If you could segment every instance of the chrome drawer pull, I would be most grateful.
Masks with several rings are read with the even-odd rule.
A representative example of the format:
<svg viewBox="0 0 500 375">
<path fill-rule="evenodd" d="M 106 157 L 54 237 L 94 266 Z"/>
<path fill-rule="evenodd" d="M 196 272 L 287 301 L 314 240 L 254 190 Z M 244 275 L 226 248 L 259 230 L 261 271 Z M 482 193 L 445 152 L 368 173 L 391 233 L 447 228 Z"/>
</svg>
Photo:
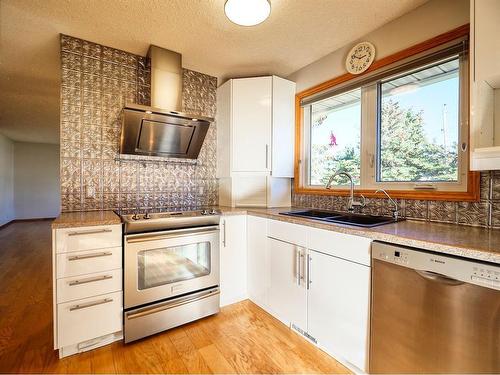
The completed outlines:
<svg viewBox="0 0 500 375">
<path fill-rule="evenodd" d="M 69 286 L 73 286 L 83 284 L 88 283 L 105 280 L 110 279 L 114 278 L 113 277 L 112 275 L 102 275 L 104 276 L 100 276 L 89 278 L 71 281 L 69 282 Z"/>
<path fill-rule="evenodd" d="M 112 252 L 103 252 L 99 253 L 94 253 L 85 255 L 81 255 L 73 256 L 68 257 L 68 261 L 82 260 L 85 259 L 94 258 L 98 257 L 111 256 L 112 254 Z"/>
<path fill-rule="evenodd" d="M 71 307 L 70 308 L 69 310 L 72 311 L 78 310 L 90 307 L 107 303 L 113 302 L 113 299 L 111 298 L 105 298 L 105 299 L 97 301 L 87 303 L 83 304 L 78 304 Z"/>
<path fill-rule="evenodd" d="M 82 231 L 72 232 L 68 233 L 68 236 L 75 236 L 92 234 L 107 233 L 109 233 L 113 231 L 110 229 L 100 229 L 98 230 L 94 230 Z"/>
</svg>

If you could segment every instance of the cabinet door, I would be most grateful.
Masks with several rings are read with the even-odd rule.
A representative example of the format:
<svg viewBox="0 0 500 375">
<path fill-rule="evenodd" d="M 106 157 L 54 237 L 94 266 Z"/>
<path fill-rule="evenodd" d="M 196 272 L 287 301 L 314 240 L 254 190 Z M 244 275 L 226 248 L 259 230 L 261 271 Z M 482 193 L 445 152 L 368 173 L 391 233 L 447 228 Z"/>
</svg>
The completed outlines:
<svg viewBox="0 0 500 375">
<path fill-rule="evenodd" d="M 294 155 L 295 133 L 295 92 L 296 90 L 295 83 L 279 77 L 273 76 L 272 133 L 272 175 L 275 177 L 294 177 Z"/>
<path fill-rule="evenodd" d="M 271 273 L 269 295 L 269 306 L 271 314 L 286 324 L 294 325 L 306 332 L 307 327 L 307 293 L 304 276 L 305 272 L 305 257 L 306 253 L 305 248 L 292 244 L 271 238 L 268 238 L 268 243 L 270 258 L 270 269 Z"/>
<path fill-rule="evenodd" d="M 246 234 L 246 215 L 240 215 L 236 216 L 223 216 L 221 220 L 220 259 L 220 287 L 221 293 L 220 300 L 221 306 L 231 304 L 243 300 L 247 298 L 247 257 Z"/>
<path fill-rule="evenodd" d="M 268 310 L 268 292 L 270 271 L 267 247 L 267 219 L 253 216 L 247 216 L 247 245 L 248 267 L 248 293 L 249 299 L 264 309 Z"/>
<path fill-rule="evenodd" d="M 234 200 L 234 205 L 237 207 L 266 207 L 267 203 L 267 176 L 263 175 L 239 175 L 233 178 Z"/>
<path fill-rule="evenodd" d="M 333 356 L 339 359 L 350 363 L 367 372 L 369 329 L 370 267 L 365 266 L 313 251 L 309 250 L 309 261 L 308 320 L 308 333 L 316 339 L 320 347 Z"/>
<path fill-rule="evenodd" d="M 500 32 L 500 2 L 497 0 L 476 0 L 471 2 L 471 10 L 473 23 L 472 28 L 473 34 L 474 62 L 475 66 L 474 73 L 474 80 L 485 80 L 494 88 L 500 87 L 500 42 L 498 36 Z"/>
<path fill-rule="evenodd" d="M 272 77 L 256 77 L 258 78 L 233 79 L 232 102 L 232 127 L 233 131 L 232 142 L 233 171 L 238 172 L 268 172 L 270 169 L 271 124 L 272 84 Z"/>
</svg>

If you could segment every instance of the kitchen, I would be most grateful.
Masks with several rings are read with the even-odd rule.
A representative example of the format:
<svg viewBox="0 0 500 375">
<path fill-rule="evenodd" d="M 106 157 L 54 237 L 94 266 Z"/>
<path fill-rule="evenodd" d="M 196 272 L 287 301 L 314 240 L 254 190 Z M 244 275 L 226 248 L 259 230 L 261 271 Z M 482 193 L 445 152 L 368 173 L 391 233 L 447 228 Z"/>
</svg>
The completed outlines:
<svg viewBox="0 0 500 375">
<path fill-rule="evenodd" d="M 500 8 L 496 0 L 318 1 L 300 3 L 280 0 L 174 1 L 168 3 L 83 1 L 68 3 L 7 0 L 1 3 L 3 60 L 0 129 L 2 301 L 0 305 L 0 373 L 500 373 L 500 177 L 498 40 Z M 42 148 L 58 151 L 42 157 Z"/>
</svg>

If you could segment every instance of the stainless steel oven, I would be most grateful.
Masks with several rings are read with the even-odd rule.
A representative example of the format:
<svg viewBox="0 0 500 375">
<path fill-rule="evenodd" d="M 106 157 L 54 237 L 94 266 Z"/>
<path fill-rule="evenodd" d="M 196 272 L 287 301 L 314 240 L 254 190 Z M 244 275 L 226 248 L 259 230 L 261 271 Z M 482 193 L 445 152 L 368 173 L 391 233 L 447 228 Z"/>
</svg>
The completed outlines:
<svg viewBox="0 0 500 375">
<path fill-rule="evenodd" d="M 204 221 L 198 216 L 193 216 L 192 223 L 196 223 L 194 227 L 190 226 L 189 216 L 168 214 L 169 225 L 165 225 L 166 221 L 161 222 L 162 217 L 146 216 L 148 225 L 158 224 L 158 228 L 162 227 L 168 229 L 126 234 L 124 238 L 124 279 L 125 343 L 215 313 L 219 311 L 219 218 L 212 215 Z M 183 223 L 181 228 L 176 228 L 177 224 Z M 139 224 L 140 219 L 133 219 Z"/>
</svg>

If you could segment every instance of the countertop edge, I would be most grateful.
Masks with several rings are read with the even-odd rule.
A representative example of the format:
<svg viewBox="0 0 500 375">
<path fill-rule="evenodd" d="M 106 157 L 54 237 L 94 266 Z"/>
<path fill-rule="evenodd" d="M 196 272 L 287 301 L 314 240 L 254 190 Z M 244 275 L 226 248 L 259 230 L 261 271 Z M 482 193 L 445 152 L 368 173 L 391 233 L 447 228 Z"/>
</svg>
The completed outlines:
<svg viewBox="0 0 500 375">
<path fill-rule="evenodd" d="M 51 227 L 53 229 L 60 229 L 81 227 L 85 227 L 105 225 L 117 225 L 122 223 L 121 218 L 113 211 L 108 210 L 104 211 L 83 211 L 62 213 L 52 222 Z"/>
</svg>

